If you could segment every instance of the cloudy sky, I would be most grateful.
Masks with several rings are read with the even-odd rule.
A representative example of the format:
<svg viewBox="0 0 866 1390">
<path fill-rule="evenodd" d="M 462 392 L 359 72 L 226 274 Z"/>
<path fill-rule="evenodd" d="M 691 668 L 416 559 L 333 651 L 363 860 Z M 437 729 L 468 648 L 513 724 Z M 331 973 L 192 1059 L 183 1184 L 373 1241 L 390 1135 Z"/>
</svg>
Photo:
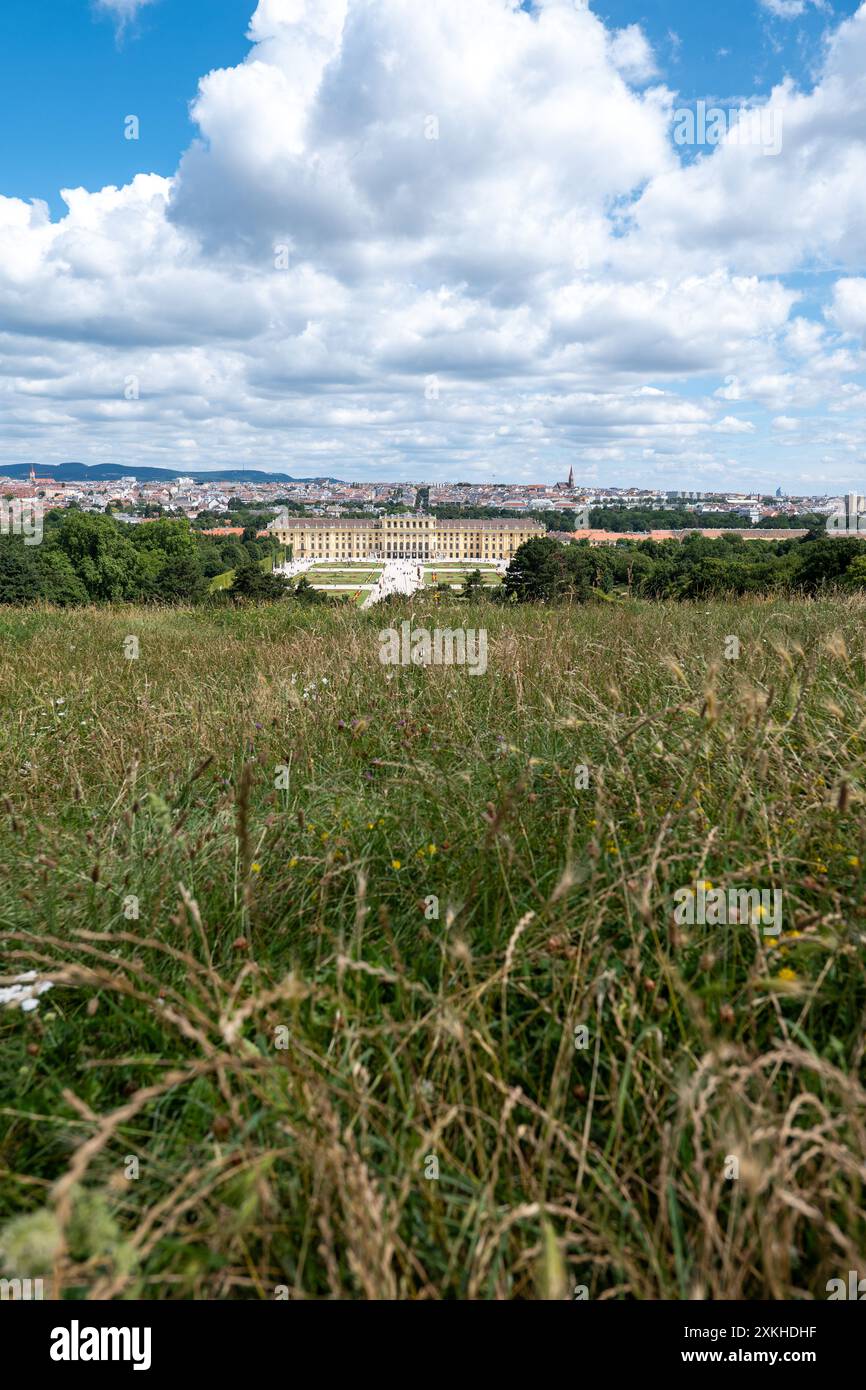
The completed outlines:
<svg viewBox="0 0 866 1390">
<path fill-rule="evenodd" d="M 584 483 L 833 492 L 866 484 L 866 6 L 850 0 L 527 0 L 147 0 L 3 0 L 0 33 L 0 463 L 115 462 L 201 469 L 234 465 L 353 478 L 557 481 L 569 469 Z"/>
</svg>

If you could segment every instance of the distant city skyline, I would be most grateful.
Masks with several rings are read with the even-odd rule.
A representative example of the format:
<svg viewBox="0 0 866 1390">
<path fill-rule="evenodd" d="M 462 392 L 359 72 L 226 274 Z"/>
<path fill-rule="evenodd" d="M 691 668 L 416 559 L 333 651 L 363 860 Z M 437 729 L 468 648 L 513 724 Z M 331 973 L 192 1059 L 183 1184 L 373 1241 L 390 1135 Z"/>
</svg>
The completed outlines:
<svg viewBox="0 0 866 1390">
<path fill-rule="evenodd" d="M 325 495 L 388 493 L 416 501 L 420 493 L 443 494 L 466 495 L 469 499 L 501 492 L 516 498 L 553 498 L 557 505 L 567 509 L 581 506 L 581 499 L 629 497 L 682 501 L 683 505 L 709 503 L 716 506 L 726 498 L 744 501 L 759 499 L 768 507 L 789 508 L 800 502 L 856 497 L 858 493 L 792 493 L 781 489 L 706 489 L 690 487 L 667 489 L 636 484 L 617 485 L 607 482 L 587 483 L 574 477 L 573 468 L 566 480 L 528 483 L 513 479 L 472 481 L 455 476 L 447 479 L 374 477 L 362 480 L 325 475 L 301 477 L 276 470 L 241 469 L 194 470 L 66 462 L 53 467 L 21 464 L 0 466 L 0 480 L 38 492 L 43 486 L 54 484 L 61 490 L 90 489 L 105 491 L 116 484 L 119 492 L 130 487 L 182 490 L 188 485 L 196 491 L 286 490 L 288 495 L 313 490 Z M 508 504 L 507 496 L 499 504 Z"/>
<path fill-rule="evenodd" d="M 474 488 L 487 487 L 523 488 L 536 486 L 553 489 L 564 481 L 559 476 L 522 478 L 516 476 L 474 477 L 446 468 L 437 476 L 372 470 L 361 477 L 350 472 L 299 471 L 303 465 L 284 465 L 280 462 L 232 466 L 229 462 L 206 467 L 197 461 L 188 461 L 174 469 L 168 459 L 151 463 L 122 465 L 132 475 L 145 476 L 150 468 L 177 477 L 189 474 L 219 481 L 221 475 L 228 475 L 240 481 L 246 476 L 269 475 L 292 481 L 306 481 L 330 478 L 337 482 L 360 486 L 377 484 L 399 486 L 455 485 L 462 482 Z M 776 482 L 748 484 L 717 480 L 712 484 L 702 483 L 686 472 L 681 480 L 639 480 L 627 475 L 617 478 L 606 473 L 592 479 L 587 476 L 576 477 L 575 489 L 593 491 L 609 489 L 620 491 L 634 490 L 647 492 L 757 495 L 782 500 L 816 497 L 839 498 L 855 490 L 866 496 L 866 467 L 851 473 L 851 478 L 834 487 L 825 483 L 795 487 L 785 484 L 780 497 Z M 0 456 L 0 477 L 26 478 L 31 463 L 18 460 L 5 462 Z M 37 473 L 50 475 L 67 460 L 41 458 L 33 464 Z M 111 465 L 111 461 L 91 460 L 81 462 L 93 469 Z"/>
<path fill-rule="evenodd" d="M 5 0 L 0 15 L 0 119 L 17 134 L 0 153 L 0 465 L 32 460 L 41 470 L 68 459 L 202 470 L 239 466 L 353 480 L 422 478 L 554 483 L 569 473 L 585 484 L 835 496 L 866 486 L 866 5 L 853 0 L 731 0 L 721 8 L 680 0 L 426 0 L 220 0 Z"/>
</svg>

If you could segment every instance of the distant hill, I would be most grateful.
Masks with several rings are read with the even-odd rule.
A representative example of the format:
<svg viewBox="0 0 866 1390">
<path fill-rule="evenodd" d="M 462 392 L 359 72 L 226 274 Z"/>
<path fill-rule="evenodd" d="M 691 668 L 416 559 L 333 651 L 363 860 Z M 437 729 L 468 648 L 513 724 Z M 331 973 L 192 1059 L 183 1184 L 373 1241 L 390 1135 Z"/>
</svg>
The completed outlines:
<svg viewBox="0 0 866 1390">
<path fill-rule="evenodd" d="M 38 477 L 49 477 L 59 482 L 90 481 L 112 481 L 132 477 L 142 481 L 171 481 L 180 476 L 191 477 L 197 482 L 235 482 L 262 483 L 302 482 L 328 483 L 341 481 L 330 477 L 298 478 L 282 473 L 236 468 L 208 471 L 198 471 L 183 468 L 169 469 L 154 467 L 134 467 L 117 464 L 88 465 L 78 462 L 68 462 L 60 464 L 33 464 Z M 31 464 L 7 465 L 0 463 L 0 476 L 15 479 L 28 479 Z"/>
</svg>

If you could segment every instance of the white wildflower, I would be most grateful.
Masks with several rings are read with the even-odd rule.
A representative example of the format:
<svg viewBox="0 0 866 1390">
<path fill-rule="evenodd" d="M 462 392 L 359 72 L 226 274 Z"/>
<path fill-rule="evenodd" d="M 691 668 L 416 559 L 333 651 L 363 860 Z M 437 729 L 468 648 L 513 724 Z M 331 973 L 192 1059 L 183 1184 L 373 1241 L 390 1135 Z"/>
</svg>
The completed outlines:
<svg viewBox="0 0 866 1390">
<path fill-rule="evenodd" d="M 23 1012 L 30 1012 L 38 1008 L 38 997 L 52 988 L 52 982 L 38 979 L 35 969 L 14 977 L 13 983 L 7 986 L 0 986 L 0 1006 L 17 1007 Z"/>
</svg>

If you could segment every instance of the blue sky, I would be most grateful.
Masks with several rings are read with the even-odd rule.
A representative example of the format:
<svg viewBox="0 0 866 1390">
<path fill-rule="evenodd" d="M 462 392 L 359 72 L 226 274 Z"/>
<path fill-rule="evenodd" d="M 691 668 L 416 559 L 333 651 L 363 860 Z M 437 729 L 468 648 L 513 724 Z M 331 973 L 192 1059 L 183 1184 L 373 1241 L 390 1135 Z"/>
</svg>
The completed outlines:
<svg viewBox="0 0 866 1390">
<path fill-rule="evenodd" d="M 765 92 L 786 73 L 803 80 L 812 70 L 822 36 L 832 21 L 857 10 L 857 0 L 834 0 L 832 7 L 818 8 L 809 2 L 794 20 L 781 19 L 755 0 L 727 0 L 721 5 L 708 0 L 648 0 L 643 4 L 630 0 L 603 0 L 592 9 L 614 27 L 639 22 L 659 55 L 667 81 L 679 88 L 684 97 L 732 99 Z"/>
<path fill-rule="evenodd" d="M 0 8 L 0 128 L 16 135 L 0 143 L 0 190 L 7 195 L 47 200 L 55 217 L 65 210 L 58 190 L 79 185 L 92 189 L 126 182 L 141 170 L 171 175 L 195 132 L 187 111 L 201 76 L 215 68 L 233 66 L 251 49 L 244 36 L 254 5 L 250 0 L 158 0 L 141 10 L 120 35 L 111 15 L 88 0 L 4 0 Z M 702 0 L 603 0 L 592 8 L 615 28 L 638 22 L 653 43 L 664 79 L 687 99 L 736 100 L 766 91 L 787 73 L 799 79 L 808 77 L 830 15 L 810 4 L 796 23 L 775 18 L 755 0 L 728 0 L 721 6 Z M 137 113 L 142 128 L 138 145 L 123 138 L 123 117 Z M 833 15 L 852 14 L 858 0 L 834 0 Z"/>
<path fill-rule="evenodd" d="M 722 6 L 683 0 L 524 0 L 523 14 L 507 0 L 258 0 L 3 0 L 0 20 L 0 204 L 0 463 L 70 459 L 223 467 L 231 463 L 355 477 L 546 479 L 574 471 L 588 482 L 829 491 L 861 484 L 866 410 L 866 5 L 838 0 L 731 0 Z M 729 124 L 721 146 L 673 143 L 676 112 L 699 101 L 718 106 Z M 736 110 L 778 120 L 778 148 L 736 148 Z M 138 117 L 140 139 L 124 139 L 124 119 Z"/>
<path fill-rule="evenodd" d="M 4 0 L 0 8 L 0 128 L 16 135 L 0 142 L 0 190 L 8 195 L 47 200 L 55 217 L 64 211 L 59 189 L 78 185 L 93 189 L 126 182 L 143 169 L 171 176 L 181 155 L 195 133 L 187 112 L 201 76 L 212 69 L 241 62 L 250 47 L 244 36 L 253 6 L 246 0 L 162 0 L 142 10 L 121 36 L 112 17 L 85 0 Z M 132 112 L 141 118 L 140 144 L 123 139 L 123 119 Z"/>
</svg>

